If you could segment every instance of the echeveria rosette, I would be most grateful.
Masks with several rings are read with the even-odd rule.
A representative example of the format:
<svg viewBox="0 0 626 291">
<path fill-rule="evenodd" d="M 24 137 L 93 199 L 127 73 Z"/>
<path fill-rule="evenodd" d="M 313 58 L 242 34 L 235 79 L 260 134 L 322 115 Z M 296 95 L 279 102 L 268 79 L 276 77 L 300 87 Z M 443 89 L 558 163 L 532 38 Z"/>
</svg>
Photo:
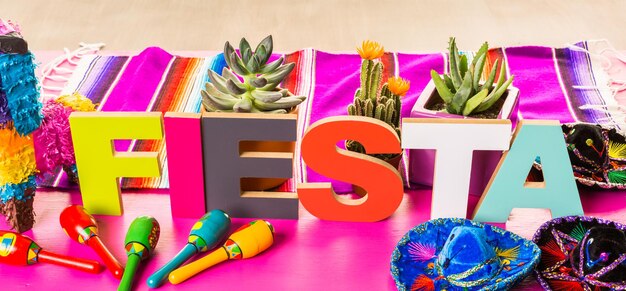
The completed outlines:
<svg viewBox="0 0 626 291">
<path fill-rule="evenodd" d="M 246 38 L 242 38 L 239 45 L 239 54 L 227 41 L 224 50 L 224 57 L 228 67 L 223 68 L 221 75 L 209 69 L 208 76 L 211 82 L 205 84 L 205 90 L 202 90 L 202 103 L 205 109 L 210 112 L 281 113 L 287 113 L 306 99 L 306 96 L 295 96 L 287 90 L 278 87 L 294 68 L 296 63 L 283 64 L 283 57 L 268 63 L 272 53 L 273 47 L 273 37 L 269 36 L 260 42 L 253 52 Z"/>
<path fill-rule="evenodd" d="M 495 61 L 489 75 L 484 83 L 479 83 L 485 67 L 488 53 L 488 42 L 484 43 L 474 57 L 471 64 L 468 65 L 468 61 L 466 55 L 460 55 L 454 38 L 450 38 L 448 55 L 449 73 L 441 77 L 435 70 L 431 70 L 431 77 L 435 85 L 437 92 L 445 104 L 445 109 L 448 113 L 466 116 L 476 113 L 484 112 L 491 108 L 504 94 L 514 78 L 513 76 L 506 80 L 506 66 L 503 61 L 500 66 L 499 78 L 496 83 L 495 79 L 500 60 Z"/>
</svg>

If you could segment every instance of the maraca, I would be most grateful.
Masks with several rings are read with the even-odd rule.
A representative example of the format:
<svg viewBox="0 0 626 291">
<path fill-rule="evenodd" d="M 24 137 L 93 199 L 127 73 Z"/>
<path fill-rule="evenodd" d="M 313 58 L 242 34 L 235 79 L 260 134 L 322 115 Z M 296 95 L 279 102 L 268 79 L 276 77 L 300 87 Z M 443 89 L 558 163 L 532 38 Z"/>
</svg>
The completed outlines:
<svg viewBox="0 0 626 291">
<path fill-rule="evenodd" d="M 264 220 L 257 220 L 241 227 L 232 234 L 221 248 L 209 254 L 204 257 L 175 270 L 169 274 L 169 281 L 173 284 L 178 284 L 207 269 L 221 262 L 231 259 L 245 259 L 255 256 L 269 248 L 274 243 L 274 230 L 271 224 Z"/>
<path fill-rule="evenodd" d="M 126 235 L 125 242 L 125 247 L 128 257 L 126 268 L 117 291 L 126 290 L 130 290 L 134 276 L 141 260 L 149 258 L 157 244 L 160 233 L 160 228 L 158 222 L 152 217 L 146 216 L 142 216 L 135 219 L 131 224 Z"/>
<path fill-rule="evenodd" d="M 99 263 L 95 261 L 75 258 L 49 252 L 43 249 L 29 238 L 18 233 L 0 230 L 0 263 L 19 266 L 30 265 L 37 263 L 49 263 L 95 274 L 101 272 L 101 267 Z"/>
<path fill-rule="evenodd" d="M 106 266 L 116 279 L 121 279 L 124 271 L 124 269 L 121 265 L 108 249 L 105 246 L 98 236 L 98 227 L 96 221 L 82 206 L 73 205 L 64 209 L 60 216 L 60 223 L 64 231 L 73 239 L 82 244 L 86 244 L 91 247 L 102 260 Z"/>
<path fill-rule="evenodd" d="M 148 278 L 147 285 L 151 288 L 157 288 L 165 281 L 170 272 L 177 268 L 194 255 L 200 252 L 205 252 L 214 248 L 225 238 L 230 228 L 231 219 L 223 210 L 216 209 L 207 213 L 194 224 L 188 238 L 188 242 L 178 254 L 171 260 Z"/>
</svg>

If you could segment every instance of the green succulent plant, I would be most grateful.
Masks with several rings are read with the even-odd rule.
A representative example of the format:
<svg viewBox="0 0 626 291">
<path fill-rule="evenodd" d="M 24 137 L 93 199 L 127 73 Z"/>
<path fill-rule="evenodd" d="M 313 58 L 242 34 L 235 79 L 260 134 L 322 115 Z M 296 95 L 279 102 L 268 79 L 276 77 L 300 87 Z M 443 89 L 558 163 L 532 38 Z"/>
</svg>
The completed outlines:
<svg viewBox="0 0 626 291">
<path fill-rule="evenodd" d="M 434 82 L 437 91 L 445 104 L 445 110 L 450 113 L 459 115 L 468 116 L 472 114 L 483 112 L 491 108 L 503 95 L 513 80 L 514 76 L 506 79 L 506 66 L 503 60 L 500 66 L 500 71 L 498 81 L 494 83 L 496 74 L 500 60 L 496 60 L 489 75 L 484 83 L 480 82 L 486 62 L 488 47 L 487 41 L 482 45 L 469 66 L 466 55 L 460 55 L 455 40 L 452 36 L 449 42 L 449 74 L 445 74 L 442 78 L 435 70 L 431 70 L 431 77 Z"/>
<path fill-rule="evenodd" d="M 284 58 L 282 57 L 268 64 L 273 48 L 273 41 L 271 35 L 261 41 L 253 52 L 246 38 L 242 38 L 239 45 L 239 54 L 229 42 L 225 43 L 223 54 L 228 67 L 224 67 L 221 75 L 209 69 L 208 75 L 210 82 L 205 83 L 205 90 L 201 90 L 202 98 L 202 103 L 205 109 L 210 112 L 242 112 L 265 113 L 286 113 L 305 100 L 306 96 L 295 96 L 286 89 L 282 89 L 278 87 L 295 67 L 295 63 L 283 64 Z"/>
<path fill-rule="evenodd" d="M 374 118 L 382 121 L 390 125 L 395 131 L 398 137 L 400 137 L 400 116 L 402 103 L 401 98 L 409 90 L 409 82 L 399 77 L 393 77 L 383 84 L 383 64 L 380 60 L 364 59 L 362 61 L 360 76 L 361 83 L 355 94 L 353 101 L 347 108 L 348 114 L 352 116 L 364 116 Z M 346 147 L 348 150 L 361 153 L 365 153 L 364 147 L 356 141 L 350 140 L 346 140 Z M 388 159 L 396 155 L 372 155 L 379 158 Z"/>
</svg>

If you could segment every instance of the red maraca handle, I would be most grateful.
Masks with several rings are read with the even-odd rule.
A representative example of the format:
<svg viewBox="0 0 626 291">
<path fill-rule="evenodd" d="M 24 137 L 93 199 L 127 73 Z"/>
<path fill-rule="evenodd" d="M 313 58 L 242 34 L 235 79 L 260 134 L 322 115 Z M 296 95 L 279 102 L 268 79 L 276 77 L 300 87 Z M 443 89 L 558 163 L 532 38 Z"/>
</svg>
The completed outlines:
<svg viewBox="0 0 626 291">
<path fill-rule="evenodd" d="M 48 263 L 71 268 L 82 271 L 96 274 L 101 272 L 101 268 L 100 264 L 96 261 L 76 258 L 71 257 L 53 253 L 43 250 L 41 250 L 38 255 L 38 262 L 44 263 Z"/>
<path fill-rule="evenodd" d="M 123 277 L 124 269 L 114 256 L 110 252 L 104 245 L 98 236 L 95 236 L 86 241 L 88 246 L 90 246 L 103 261 L 107 268 L 113 275 L 117 279 L 119 280 Z"/>
</svg>

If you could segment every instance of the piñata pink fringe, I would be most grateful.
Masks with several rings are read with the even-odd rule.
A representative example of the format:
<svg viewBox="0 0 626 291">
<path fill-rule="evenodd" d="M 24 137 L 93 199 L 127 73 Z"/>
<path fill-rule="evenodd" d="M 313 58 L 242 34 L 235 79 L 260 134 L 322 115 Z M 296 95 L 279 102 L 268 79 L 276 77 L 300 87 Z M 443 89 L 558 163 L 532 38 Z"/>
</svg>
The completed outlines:
<svg viewBox="0 0 626 291">
<path fill-rule="evenodd" d="M 37 164 L 40 172 L 44 173 L 49 171 L 60 165 L 70 165 L 75 164 L 75 159 L 73 146 L 71 136 L 69 121 L 69 116 L 73 110 L 53 100 L 46 101 L 42 110 L 44 117 L 40 128 L 34 132 L 35 145 L 35 149 L 37 160 Z"/>
</svg>

